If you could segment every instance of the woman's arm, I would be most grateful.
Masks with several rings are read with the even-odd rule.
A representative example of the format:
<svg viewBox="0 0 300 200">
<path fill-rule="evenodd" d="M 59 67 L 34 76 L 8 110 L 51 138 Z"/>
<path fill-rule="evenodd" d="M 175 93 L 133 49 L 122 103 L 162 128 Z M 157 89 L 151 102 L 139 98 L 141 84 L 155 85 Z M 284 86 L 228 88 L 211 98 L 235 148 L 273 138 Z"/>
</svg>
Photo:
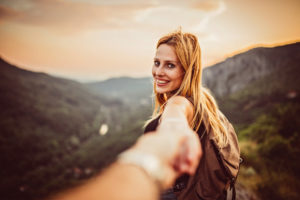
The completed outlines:
<svg viewBox="0 0 300 200">
<path fill-rule="evenodd" d="M 174 96 L 168 100 L 165 108 L 161 118 L 161 122 L 159 128 L 163 128 L 167 127 L 168 129 L 170 128 L 174 128 L 178 129 L 179 125 L 184 127 L 191 124 L 192 118 L 193 120 L 194 109 L 192 103 L 186 98 L 182 96 Z"/>
<path fill-rule="evenodd" d="M 197 135 L 192 130 L 190 126 L 192 121 L 194 112 L 193 105 L 189 100 L 182 96 L 175 96 L 169 99 L 163 112 L 161 117 L 161 121 L 158 127 L 158 130 L 163 133 L 167 130 L 172 133 L 179 132 L 185 133 L 187 129 L 192 131 L 190 133 Z M 185 144 L 180 149 L 180 155 L 177 160 L 174 161 L 173 166 L 181 171 L 187 173 L 191 173 L 190 169 L 190 165 L 194 163 L 191 162 L 191 158 L 194 157 L 193 152 L 189 149 L 185 147 L 191 144 Z M 195 168 L 198 166 L 194 166 Z"/>
</svg>

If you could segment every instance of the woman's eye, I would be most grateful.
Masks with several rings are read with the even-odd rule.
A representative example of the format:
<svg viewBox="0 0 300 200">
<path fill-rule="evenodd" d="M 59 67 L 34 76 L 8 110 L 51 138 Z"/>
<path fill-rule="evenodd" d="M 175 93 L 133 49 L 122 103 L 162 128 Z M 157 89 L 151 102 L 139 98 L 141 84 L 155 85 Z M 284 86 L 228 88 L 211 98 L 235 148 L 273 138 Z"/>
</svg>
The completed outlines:
<svg viewBox="0 0 300 200">
<path fill-rule="evenodd" d="M 160 64 L 159 61 L 154 61 L 154 65 L 157 66 L 161 65 Z"/>
<path fill-rule="evenodd" d="M 176 66 L 174 64 L 170 63 L 168 63 L 167 66 L 169 68 L 174 68 Z"/>
</svg>

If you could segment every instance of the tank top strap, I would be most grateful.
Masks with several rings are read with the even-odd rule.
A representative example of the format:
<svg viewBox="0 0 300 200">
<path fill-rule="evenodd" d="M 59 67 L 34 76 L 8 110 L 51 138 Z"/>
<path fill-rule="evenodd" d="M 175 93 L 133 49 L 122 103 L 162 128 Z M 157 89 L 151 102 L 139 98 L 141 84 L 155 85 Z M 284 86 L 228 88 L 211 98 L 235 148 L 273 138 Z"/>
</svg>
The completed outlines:
<svg viewBox="0 0 300 200">
<path fill-rule="evenodd" d="M 149 132 L 155 131 L 159 124 L 159 122 L 161 115 L 158 116 L 149 122 L 146 126 L 144 130 L 144 134 L 148 133 Z"/>
<path fill-rule="evenodd" d="M 185 98 L 191 102 L 194 107 L 194 101 L 192 97 L 186 96 Z"/>
</svg>

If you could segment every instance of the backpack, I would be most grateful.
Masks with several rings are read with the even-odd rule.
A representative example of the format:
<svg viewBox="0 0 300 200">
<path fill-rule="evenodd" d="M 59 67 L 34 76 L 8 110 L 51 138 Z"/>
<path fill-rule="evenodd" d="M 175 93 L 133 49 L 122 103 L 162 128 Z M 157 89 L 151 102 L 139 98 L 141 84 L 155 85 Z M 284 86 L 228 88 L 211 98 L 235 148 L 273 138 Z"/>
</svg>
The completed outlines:
<svg viewBox="0 0 300 200">
<path fill-rule="evenodd" d="M 233 127 L 223 114 L 221 114 L 223 122 L 228 130 L 228 142 L 226 146 L 222 148 L 219 148 L 215 140 L 213 130 L 207 133 L 203 128 L 198 130 L 198 134 L 202 145 L 203 155 L 200 162 L 196 172 L 194 176 L 190 176 L 188 180 L 184 189 L 179 193 L 178 200 L 225 200 L 227 197 L 227 190 L 230 189 L 232 190 L 232 199 L 235 200 L 236 196 L 235 188 L 235 184 L 238 174 L 241 162 L 240 153 L 237 136 L 235 132 Z"/>
</svg>

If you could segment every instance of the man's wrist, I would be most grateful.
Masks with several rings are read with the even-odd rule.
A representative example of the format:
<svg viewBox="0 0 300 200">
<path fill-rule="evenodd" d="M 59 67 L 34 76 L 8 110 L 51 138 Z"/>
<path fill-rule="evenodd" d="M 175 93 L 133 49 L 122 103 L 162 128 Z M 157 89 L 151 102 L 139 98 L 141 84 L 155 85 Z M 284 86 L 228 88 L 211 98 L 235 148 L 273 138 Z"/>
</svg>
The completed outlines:
<svg viewBox="0 0 300 200">
<path fill-rule="evenodd" d="M 158 157 L 149 153 L 140 152 L 136 150 L 127 150 L 119 155 L 117 161 L 117 162 L 125 164 L 131 164 L 136 166 L 143 170 L 155 183 L 157 187 L 160 191 L 163 189 L 164 185 L 164 181 L 166 178 L 166 174 L 164 166 L 161 161 Z"/>
</svg>

